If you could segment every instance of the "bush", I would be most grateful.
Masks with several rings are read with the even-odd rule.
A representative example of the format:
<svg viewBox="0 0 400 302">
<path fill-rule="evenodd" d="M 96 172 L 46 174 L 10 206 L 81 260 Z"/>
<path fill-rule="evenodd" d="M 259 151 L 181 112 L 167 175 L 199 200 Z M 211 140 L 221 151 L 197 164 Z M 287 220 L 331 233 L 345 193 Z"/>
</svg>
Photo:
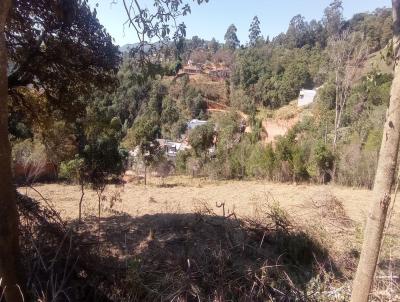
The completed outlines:
<svg viewBox="0 0 400 302">
<path fill-rule="evenodd" d="M 189 143 L 195 151 L 196 155 L 200 157 L 200 156 L 205 155 L 207 150 L 213 145 L 214 137 L 215 133 L 214 128 L 214 124 L 212 123 L 207 123 L 207 124 L 199 126 L 189 132 Z"/>
<path fill-rule="evenodd" d="M 237 109 L 247 114 L 251 114 L 255 112 L 256 111 L 256 107 L 253 98 L 249 97 L 245 92 L 245 91 L 241 89 L 237 89 L 232 92 L 230 102 L 232 107 Z"/>
<path fill-rule="evenodd" d="M 235 145 L 228 159 L 230 163 L 230 173 L 229 178 L 243 178 L 247 176 L 246 166 L 253 147 L 249 139 L 243 139 L 239 144 Z"/>
<path fill-rule="evenodd" d="M 307 168 L 309 157 L 309 150 L 307 146 L 298 145 L 293 148 L 292 153 L 292 162 L 294 181 L 301 180 L 299 181 L 308 180 L 309 178 L 309 174 L 307 170 Z"/>
<path fill-rule="evenodd" d="M 342 151 L 340 155 L 340 160 L 337 173 L 337 180 L 340 184 L 349 186 L 364 187 L 371 189 L 374 181 L 378 157 L 377 152 L 373 151 L 365 150 L 361 148 L 360 144 L 354 142 L 343 147 Z"/>
<path fill-rule="evenodd" d="M 332 176 L 333 169 L 335 161 L 335 157 L 332 151 L 322 142 L 317 142 L 312 152 L 311 157 L 310 164 L 308 168 L 308 172 L 317 182 L 321 183 L 325 183 L 330 181 Z"/>
<path fill-rule="evenodd" d="M 188 159 L 192 156 L 192 152 L 189 150 L 185 150 L 183 151 L 179 151 L 177 154 L 175 164 L 176 169 L 177 173 L 179 173 L 183 174 L 187 172 L 187 167 Z"/>
<path fill-rule="evenodd" d="M 198 118 L 203 119 L 207 118 L 206 111 L 207 113 L 207 103 L 201 95 L 202 94 L 198 94 L 195 98 L 189 97 L 187 98 L 186 105 L 189 111 L 192 118 Z"/>
<path fill-rule="evenodd" d="M 21 182 L 21 181 L 30 183 L 35 181 L 44 180 L 54 180 L 57 176 L 56 166 L 51 164 L 50 163 L 47 155 L 45 146 L 37 141 L 28 139 L 14 144 L 12 150 L 12 156 L 14 167 L 14 177 L 17 182 Z"/>
<path fill-rule="evenodd" d="M 59 178 L 70 181 L 76 182 L 80 179 L 84 163 L 84 159 L 80 158 L 77 158 L 72 160 L 63 162 L 60 165 L 59 174 Z"/>
<path fill-rule="evenodd" d="M 310 144 L 303 137 L 298 139 L 297 136 L 301 137 L 297 132 L 302 129 L 299 127 L 293 127 L 287 135 L 278 139 L 275 152 L 276 154 L 278 170 L 276 173 L 277 180 L 282 181 L 301 181 L 308 180 L 310 176 L 308 169 L 310 161 Z"/>
<path fill-rule="evenodd" d="M 270 144 L 265 147 L 258 143 L 252 150 L 247 162 L 246 167 L 247 175 L 258 178 L 265 178 L 269 180 L 272 180 L 274 176 L 276 164 L 276 159 L 275 154 L 273 148 Z"/>
</svg>

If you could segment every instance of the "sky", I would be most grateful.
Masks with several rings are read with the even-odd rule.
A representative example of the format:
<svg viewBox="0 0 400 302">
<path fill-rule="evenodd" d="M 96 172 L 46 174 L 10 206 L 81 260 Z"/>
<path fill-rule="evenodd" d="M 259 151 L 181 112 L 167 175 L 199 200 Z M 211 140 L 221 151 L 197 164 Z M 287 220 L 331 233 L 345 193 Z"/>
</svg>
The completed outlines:
<svg viewBox="0 0 400 302">
<path fill-rule="evenodd" d="M 260 27 L 264 37 L 270 36 L 270 39 L 282 32 L 285 32 L 292 17 L 298 14 L 303 15 L 307 21 L 314 19 L 319 20 L 322 18 L 324 9 L 328 6 L 331 0 L 209 0 L 209 3 L 198 5 L 192 1 L 187 1 L 191 3 L 192 13 L 182 18 L 187 28 L 187 38 L 197 35 L 201 38 L 208 40 L 214 37 L 222 43 L 226 30 L 230 24 L 235 24 L 238 30 L 237 35 L 243 45 L 248 41 L 248 30 L 253 17 L 257 15 L 261 23 Z M 124 25 L 127 17 L 121 0 L 89 0 L 89 4 L 93 9 L 97 3 L 97 17 L 114 39 L 116 44 L 120 45 L 129 44 L 137 42 L 134 31 L 130 28 Z M 371 11 L 379 7 L 391 7 L 391 0 L 343 0 L 344 17 L 348 19 L 356 13 Z M 151 8 L 152 0 L 139 0 L 143 7 L 147 6 Z M 110 4 L 115 1 L 117 4 Z"/>
</svg>

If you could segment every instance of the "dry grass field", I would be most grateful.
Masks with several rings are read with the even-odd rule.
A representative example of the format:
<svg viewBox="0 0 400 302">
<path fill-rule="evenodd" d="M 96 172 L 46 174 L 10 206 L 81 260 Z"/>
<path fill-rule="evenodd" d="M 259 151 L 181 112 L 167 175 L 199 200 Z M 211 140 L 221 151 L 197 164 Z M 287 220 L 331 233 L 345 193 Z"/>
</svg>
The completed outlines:
<svg viewBox="0 0 400 302">
<path fill-rule="evenodd" d="M 121 258 L 147 255 L 151 267 L 153 258 L 161 252 L 153 242 L 157 242 L 165 248 L 171 244 L 171 255 L 182 248 L 176 242 L 186 242 L 185 232 L 199 223 L 196 219 L 198 213 L 204 214 L 211 213 L 217 217 L 260 221 L 269 215 L 271 208 L 278 217 L 284 217 L 284 222 L 304 231 L 315 242 L 329 251 L 329 256 L 344 275 L 339 286 L 348 295 L 350 281 L 355 269 L 362 240 L 362 230 L 368 210 L 368 205 L 373 199 L 372 192 L 368 190 L 327 185 L 287 184 L 272 183 L 260 181 L 211 181 L 206 179 L 183 177 L 169 177 L 163 181 L 151 176 L 148 185 L 129 183 L 122 186 L 111 185 L 106 188 L 101 199 L 102 211 L 102 228 L 104 232 L 105 244 L 110 245 L 116 256 Z M 400 293 L 397 282 L 393 278 L 388 281 L 388 276 L 398 276 L 400 272 L 400 242 L 399 237 L 400 225 L 399 204 L 397 203 L 391 219 L 391 226 L 386 233 L 377 275 L 377 281 L 374 294 L 378 301 L 383 301 L 387 298 L 391 299 Z M 81 194 L 79 186 L 63 184 L 40 184 L 33 188 L 20 187 L 19 191 L 55 208 L 66 221 L 74 221 L 78 216 L 78 204 Z M 85 221 L 96 230 L 96 216 L 98 212 L 98 195 L 87 187 L 84 198 L 83 213 Z M 212 232 L 205 235 L 205 229 L 194 231 L 195 236 L 206 236 L 205 239 L 190 239 L 191 244 L 197 245 L 201 240 L 210 241 Z M 208 228 L 207 223 L 201 227 Z"/>
<path fill-rule="evenodd" d="M 103 215 L 111 215 L 110 208 L 110 200 L 114 200 L 113 210 L 123 212 L 133 216 L 140 216 L 148 214 L 165 213 L 191 213 L 197 210 L 199 206 L 206 204 L 217 212 L 221 211 L 215 204 L 225 203 L 225 210 L 230 212 L 234 211 L 238 217 L 257 215 L 257 210 L 265 204 L 277 203 L 293 216 L 306 220 L 308 215 L 314 211 L 313 203 L 334 196 L 343 204 L 346 214 L 357 223 L 363 223 L 367 213 L 368 206 L 373 197 L 370 190 L 327 185 L 313 185 L 301 184 L 297 185 L 265 182 L 261 181 L 211 181 L 199 178 L 195 179 L 187 177 L 170 177 L 163 182 L 158 178 L 151 177 L 147 186 L 131 183 L 120 186 L 111 185 L 105 189 L 102 205 L 105 211 Z M 52 203 L 65 219 L 75 219 L 78 215 L 78 203 L 81 193 L 79 186 L 64 184 L 38 184 L 33 187 L 40 192 L 42 196 Z M 84 203 L 84 216 L 97 215 L 97 195 L 94 190 L 85 189 Z M 42 198 L 31 188 L 19 187 L 20 192 L 40 200 Z M 397 212 L 392 219 L 396 225 L 399 220 Z M 397 203 L 396 210 L 400 209 Z"/>
<path fill-rule="evenodd" d="M 151 177 L 147 186 L 131 183 L 120 186 L 111 185 L 107 187 L 102 196 L 101 204 L 103 217 L 111 216 L 117 213 L 125 213 L 133 217 L 158 214 L 177 214 L 196 213 L 205 207 L 212 210 L 219 215 L 235 213 L 236 217 L 257 217 L 262 214 L 264 207 L 278 204 L 284 210 L 298 223 L 311 228 L 322 228 L 327 232 L 340 230 L 340 221 L 343 217 L 352 222 L 353 227 L 347 230 L 347 235 L 361 236 L 361 230 L 368 212 L 368 206 L 374 198 L 370 190 L 327 185 L 313 185 L 301 184 L 297 185 L 265 182 L 261 181 L 211 181 L 206 179 L 185 177 L 171 177 L 162 182 L 159 178 Z M 40 200 L 44 197 L 61 215 L 66 220 L 75 220 L 78 216 L 78 204 L 81 194 L 80 187 L 75 185 L 61 184 L 41 184 L 34 187 L 42 196 L 30 188 L 23 187 L 19 188 L 20 192 L 36 199 Z M 87 187 L 83 201 L 83 217 L 97 216 L 98 211 L 98 194 Z M 390 234 L 399 234 L 400 228 L 400 203 L 397 202 L 391 220 Z M 344 208 L 339 217 L 329 211 L 337 211 L 329 208 L 329 204 L 333 198 Z M 395 243 L 400 248 L 400 241 Z M 341 244 L 340 239 L 337 243 Z"/>
</svg>

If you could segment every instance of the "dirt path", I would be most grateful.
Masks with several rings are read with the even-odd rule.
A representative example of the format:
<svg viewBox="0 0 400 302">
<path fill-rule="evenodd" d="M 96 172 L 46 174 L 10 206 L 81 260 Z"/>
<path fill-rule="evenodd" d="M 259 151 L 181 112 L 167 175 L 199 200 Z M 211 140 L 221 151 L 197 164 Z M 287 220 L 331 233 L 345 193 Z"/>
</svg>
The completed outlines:
<svg viewBox="0 0 400 302">
<path fill-rule="evenodd" d="M 289 130 L 298 122 L 298 119 L 294 119 L 286 121 L 280 120 L 266 119 L 268 120 L 263 120 L 262 125 L 265 132 L 266 133 L 265 142 L 268 143 L 274 142 L 278 136 L 282 136 L 286 135 Z"/>
<path fill-rule="evenodd" d="M 289 130 L 295 125 L 297 124 L 299 120 L 298 116 L 287 120 L 281 119 L 263 119 L 262 124 L 264 135 L 263 139 L 265 143 L 271 143 L 275 141 L 278 136 L 282 136 L 286 135 Z M 211 112 L 228 112 L 229 108 L 225 105 L 219 104 L 222 106 L 209 106 L 208 111 Z M 241 118 L 248 121 L 248 115 L 240 111 L 237 111 Z M 247 125 L 245 133 L 251 133 L 251 127 Z M 219 103 L 214 103 L 217 104 Z"/>
</svg>

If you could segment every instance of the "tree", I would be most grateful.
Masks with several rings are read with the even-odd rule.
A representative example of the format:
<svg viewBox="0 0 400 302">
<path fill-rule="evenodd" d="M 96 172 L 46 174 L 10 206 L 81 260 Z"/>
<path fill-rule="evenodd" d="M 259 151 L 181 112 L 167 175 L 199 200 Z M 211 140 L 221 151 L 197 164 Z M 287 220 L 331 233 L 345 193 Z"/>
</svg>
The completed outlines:
<svg viewBox="0 0 400 302">
<path fill-rule="evenodd" d="M 325 48 L 326 44 L 326 33 L 324 29 L 324 27 L 321 21 L 311 20 L 309 24 L 309 30 L 310 40 L 311 44 L 315 46 L 316 45 L 322 47 L 320 48 Z"/>
<path fill-rule="evenodd" d="M 107 101 L 112 103 L 113 109 L 122 121 L 127 123 L 128 128 L 132 126 L 132 124 L 140 111 L 143 105 L 147 103 L 151 89 L 151 78 L 146 78 L 140 71 L 134 60 L 128 58 L 124 58 L 117 75 L 119 84 L 116 90 L 108 95 L 104 95 L 104 97 Z"/>
<path fill-rule="evenodd" d="M 189 39 L 190 45 L 190 49 L 194 50 L 199 48 L 203 48 L 205 44 L 205 41 L 197 36 L 196 34 L 195 37 L 194 35 L 190 41 Z"/>
<path fill-rule="evenodd" d="M 307 23 L 302 15 L 297 15 L 291 19 L 288 30 L 286 34 L 286 37 L 288 45 L 293 48 L 300 48 L 309 43 L 309 28 Z"/>
<path fill-rule="evenodd" d="M 197 156 L 206 155 L 206 151 L 213 145 L 214 136 L 215 134 L 214 129 L 214 125 L 211 123 L 207 123 L 207 124 L 199 126 L 192 130 L 189 134 L 189 143 L 192 147 L 194 150 Z"/>
<path fill-rule="evenodd" d="M 160 56 L 160 47 L 168 47 L 171 37 L 175 42 L 179 41 L 186 36 L 186 27 L 183 22 L 178 24 L 178 20 L 181 16 L 185 16 L 191 12 L 189 4 L 180 0 L 162 0 L 164 1 L 155 0 L 152 9 L 147 7 L 142 7 L 141 1 L 135 0 L 122 0 L 128 19 L 126 23 L 133 28 L 139 41 L 138 45 L 131 50 L 131 55 L 139 59 L 138 63 L 143 67 L 152 65 L 154 60 L 154 56 Z M 194 0 L 199 4 L 210 1 L 208 0 Z M 172 27 L 176 30 L 171 32 Z M 157 42 L 151 43 L 152 40 Z"/>
<path fill-rule="evenodd" d="M 1 178 L 0 193 L 0 274 L 6 301 L 11 302 L 23 300 L 17 284 L 23 288 L 23 283 L 16 273 L 22 271 L 17 268 L 19 254 L 18 237 L 18 217 L 11 169 L 10 148 L 8 137 L 8 101 L 10 96 L 10 108 L 14 109 L 22 103 L 25 108 L 25 113 L 37 112 L 37 108 L 31 109 L 33 99 L 20 92 L 29 85 L 31 91 L 36 90 L 45 96 L 43 106 L 65 117 L 74 119 L 84 114 L 85 100 L 84 96 L 89 94 L 97 87 L 107 86 L 113 82 L 110 77 L 119 64 L 118 48 L 112 44 L 112 40 L 90 10 L 86 2 L 78 0 L 66 2 L 62 1 L 56 3 L 48 0 L 22 1 L 7 1 L 0 1 L 0 174 Z"/>
<path fill-rule="evenodd" d="M 249 45 L 253 47 L 256 45 L 261 38 L 261 35 L 260 22 L 257 16 L 255 16 L 250 26 L 249 33 Z"/>
<path fill-rule="evenodd" d="M 11 156 L 10 145 L 8 137 L 8 110 L 7 106 L 8 100 L 8 85 L 7 72 L 8 60 L 6 43 L 5 38 L 5 29 L 6 23 L 12 2 L 11 0 L 2 0 L 0 3 L 0 179 L 1 177 L 0 187 L 0 275 L 2 279 L 2 288 L 4 292 L 4 297 L 7 302 L 18 302 L 23 301 L 18 286 L 22 284 L 18 275 L 17 277 L 19 257 L 18 220 L 15 191 L 13 184 L 11 166 Z"/>
<path fill-rule="evenodd" d="M 209 55 L 208 52 L 203 49 L 195 49 L 190 55 L 190 60 L 195 64 L 205 64 L 208 59 Z"/>
<path fill-rule="evenodd" d="M 364 239 L 359 262 L 353 285 L 351 300 L 353 302 L 367 302 L 372 285 L 381 246 L 381 243 L 388 209 L 391 202 L 391 192 L 396 170 L 398 157 L 400 136 L 400 70 L 399 61 L 400 35 L 400 0 L 392 0 L 393 18 L 393 48 L 395 56 L 395 63 L 394 78 L 392 84 L 390 102 L 387 113 L 383 136 L 373 190 L 374 200 L 371 205 L 364 233 Z"/>
<path fill-rule="evenodd" d="M 250 85 L 254 85 L 259 79 L 261 77 L 271 72 L 266 59 L 266 55 L 264 50 L 260 48 L 246 48 L 248 49 L 239 50 L 235 60 L 235 67 L 231 79 L 235 86 L 241 86 L 247 89 Z"/>
<path fill-rule="evenodd" d="M 57 110 L 66 117 L 72 120 L 84 115 L 88 98 L 81 97 L 90 95 L 95 89 L 104 88 L 115 88 L 116 79 L 111 76 L 116 73 L 120 62 L 118 47 L 113 44 L 111 36 L 106 32 L 84 0 L 61 1 L 56 4 L 49 0 L 37 0 L 30 2 L 20 0 L 15 2 L 8 19 L 5 36 L 10 60 L 12 64 L 8 74 L 8 90 L 14 105 L 21 103 L 30 111 L 35 111 L 20 89 L 29 85 L 33 86 L 37 90 L 43 91 L 46 101 L 45 105 L 53 111 Z"/>
<path fill-rule="evenodd" d="M 329 38 L 330 37 L 340 34 L 341 30 L 342 30 L 343 20 L 343 9 L 342 0 L 333 0 L 333 1 L 324 11 L 324 17 L 323 21 Z"/>
<path fill-rule="evenodd" d="M 78 179 L 80 183 L 83 196 L 83 182 L 91 184 L 92 188 L 96 190 L 98 197 L 98 207 L 99 229 L 100 231 L 100 223 L 102 194 L 110 178 L 115 179 L 120 176 L 124 168 L 123 163 L 128 154 L 119 148 L 123 135 L 122 123 L 118 117 L 113 117 L 108 114 L 110 108 L 102 98 L 96 98 L 88 105 L 86 116 L 79 125 L 82 132 L 78 139 L 80 148 L 78 162 L 77 161 L 79 171 Z"/>
<path fill-rule="evenodd" d="M 159 118 L 156 114 L 148 113 L 140 117 L 136 120 L 131 129 L 129 129 L 128 134 L 126 140 L 126 145 L 132 149 L 138 147 L 140 159 L 143 161 L 145 168 L 145 184 L 147 184 L 147 168 L 159 159 L 162 153 L 158 142 L 156 139 L 160 136 L 161 132 L 159 121 Z"/>
<path fill-rule="evenodd" d="M 224 48 L 220 48 L 214 55 L 213 58 L 213 62 L 216 63 L 223 64 L 229 67 L 233 65 L 234 59 L 234 54 L 232 50 Z"/>
<path fill-rule="evenodd" d="M 170 139 L 179 139 L 185 131 L 187 126 L 186 122 L 182 116 L 180 109 L 177 105 L 176 101 L 175 101 L 168 97 L 163 100 L 162 111 L 160 119 L 162 130 L 162 137 Z"/>
<path fill-rule="evenodd" d="M 225 46 L 229 49 L 234 50 L 240 46 L 240 42 L 237 36 L 237 29 L 235 25 L 233 24 L 231 24 L 228 28 L 226 33 L 224 37 L 225 41 Z"/>
<path fill-rule="evenodd" d="M 207 103 L 200 93 L 195 97 L 193 97 L 195 98 L 189 97 L 186 101 L 186 105 L 188 109 L 190 112 L 190 116 L 193 118 L 202 118 L 206 116 L 207 112 Z"/>
<path fill-rule="evenodd" d="M 208 48 L 212 53 L 213 54 L 214 54 L 219 50 L 220 46 L 220 45 L 216 40 L 215 38 L 212 38 L 210 42 L 208 44 Z"/>
<path fill-rule="evenodd" d="M 329 39 L 328 46 L 328 53 L 332 69 L 333 69 L 335 80 L 335 119 L 334 128 L 333 149 L 335 152 L 338 139 L 338 131 L 341 126 L 343 115 L 351 89 L 353 82 L 362 63 L 365 59 L 367 54 L 367 49 L 365 44 L 356 33 L 350 34 L 348 32 L 344 32 Z"/>
</svg>

